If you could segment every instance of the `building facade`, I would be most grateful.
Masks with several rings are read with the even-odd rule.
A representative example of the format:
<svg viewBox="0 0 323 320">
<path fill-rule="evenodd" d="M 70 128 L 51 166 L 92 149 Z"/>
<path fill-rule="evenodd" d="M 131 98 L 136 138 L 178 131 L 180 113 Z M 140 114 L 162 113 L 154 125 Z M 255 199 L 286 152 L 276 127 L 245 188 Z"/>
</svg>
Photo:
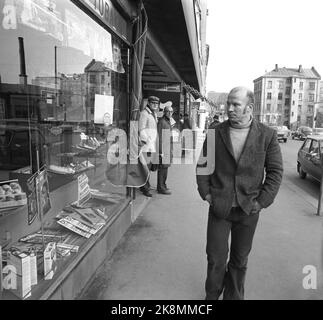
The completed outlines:
<svg viewBox="0 0 323 320">
<path fill-rule="evenodd" d="M 320 75 L 313 66 L 311 69 L 304 69 L 301 64 L 297 69 L 289 68 L 279 68 L 276 63 L 275 69 L 254 80 L 254 87 L 255 101 L 254 116 L 261 122 L 271 125 L 287 125 L 291 130 L 303 125 L 311 127 L 315 126 L 315 117 L 318 107 L 320 87 Z"/>
</svg>

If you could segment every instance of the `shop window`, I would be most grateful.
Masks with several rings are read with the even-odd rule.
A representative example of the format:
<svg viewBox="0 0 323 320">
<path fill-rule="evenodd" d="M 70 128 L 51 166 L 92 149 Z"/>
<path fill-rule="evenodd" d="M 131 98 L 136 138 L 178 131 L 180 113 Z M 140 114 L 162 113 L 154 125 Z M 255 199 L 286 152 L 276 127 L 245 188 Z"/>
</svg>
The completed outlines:
<svg viewBox="0 0 323 320">
<path fill-rule="evenodd" d="M 58 220 L 65 217 L 72 204 L 101 209 L 90 214 L 101 217 L 101 223 L 105 223 L 114 209 L 126 199 L 126 188 L 116 186 L 106 178 L 107 152 L 118 137 L 110 138 L 111 130 L 118 129 L 127 134 L 128 122 L 128 56 L 129 48 L 124 41 L 108 32 L 104 27 L 70 1 L 62 0 L 40 1 L 19 1 L 0 1 L 0 68 L 1 74 L 0 97 L 0 221 L 0 240 L 5 238 L 4 229 L 9 232 L 14 242 L 40 225 L 40 211 L 46 221 Z M 13 223 L 2 217 L 18 211 L 21 219 L 16 215 Z M 73 235 L 81 238 L 74 241 L 81 246 L 86 239 L 73 231 Z M 39 208 L 35 205 L 36 189 Z M 62 249 L 56 252 L 64 253 Z M 121 151 L 116 149 L 114 154 Z M 83 198 L 84 194 L 90 198 Z M 84 201 L 90 199 L 91 203 Z M 41 243 L 38 247 L 43 248 Z"/>
</svg>

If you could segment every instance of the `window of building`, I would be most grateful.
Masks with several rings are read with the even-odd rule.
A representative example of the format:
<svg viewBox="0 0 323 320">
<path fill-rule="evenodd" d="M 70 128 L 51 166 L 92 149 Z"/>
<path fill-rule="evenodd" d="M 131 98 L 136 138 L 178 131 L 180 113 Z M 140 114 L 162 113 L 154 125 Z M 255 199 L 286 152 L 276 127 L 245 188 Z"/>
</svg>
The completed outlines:
<svg viewBox="0 0 323 320">
<path fill-rule="evenodd" d="M 272 89 L 272 81 L 268 81 L 267 85 L 267 89 Z"/>
<path fill-rule="evenodd" d="M 22 237 L 45 229 L 45 233 L 52 233 L 54 242 L 67 242 L 77 246 L 78 252 L 58 252 L 58 257 L 53 260 L 52 271 L 58 267 L 53 282 L 44 279 L 43 263 L 38 266 L 39 284 L 31 289 L 29 279 L 19 280 L 31 295 L 38 298 L 48 291 L 54 292 L 65 276 L 61 272 L 74 267 L 82 260 L 107 231 L 115 217 L 125 210 L 128 217 L 128 194 L 122 172 L 110 169 L 126 163 L 128 143 L 130 74 L 130 47 L 125 40 L 110 32 L 98 15 L 92 14 L 81 3 L 88 3 L 93 10 L 93 1 L 39 0 L 0 1 L 0 71 L 1 75 L 0 96 L 0 154 L 0 239 L 6 238 L 6 251 L 12 245 L 20 245 L 16 241 Z M 100 1 L 102 5 L 107 2 L 109 11 L 108 19 L 116 28 L 116 33 L 127 36 L 121 29 L 130 25 L 108 1 Z M 44 246 L 32 236 L 40 244 L 32 243 L 39 258 L 43 258 Z M 66 222 L 74 203 L 77 209 Z M 3 196 L 4 186 L 9 191 Z M 1 287 L 1 297 L 9 291 L 3 292 Z M 62 225 L 57 223 L 60 218 Z M 42 238 L 40 233 L 36 238 Z M 26 249 L 20 247 L 17 251 Z M 68 208 L 69 213 L 63 210 Z"/>
<path fill-rule="evenodd" d="M 96 75 L 90 75 L 89 82 L 92 84 L 96 84 L 97 80 L 96 82 Z"/>
<path fill-rule="evenodd" d="M 104 84 L 105 80 L 105 75 L 101 75 L 101 84 Z"/>
<path fill-rule="evenodd" d="M 313 121 L 313 116 L 307 116 L 306 121 L 306 126 L 311 127 L 312 127 Z"/>
<path fill-rule="evenodd" d="M 291 78 L 287 78 L 286 81 L 287 84 L 290 84 L 291 82 Z"/>
<path fill-rule="evenodd" d="M 296 92 L 295 88 L 294 90 L 293 88 L 293 94 L 297 93 Z"/>
<path fill-rule="evenodd" d="M 272 94 L 273 93 L 269 92 L 267 94 L 267 100 L 271 100 L 272 96 Z"/>
<path fill-rule="evenodd" d="M 299 85 L 299 89 L 302 90 L 303 90 L 303 82 L 300 82 Z"/>
<path fill-rule="evenodd" d="M 270 122 L 270 115 L 266 115 L 266 123 L 269 124 Z"/>
<path fill-rule="evenodd" d="M 282 104 L 278 104 L 277 107 L 277 111 L 281 113 L 282 111 Z"/>
<path fill-rule="evenodd" d="M 299 93 L 298 100 L 301 101 L 302 101 L 302 97 L 303 97 L 302 93 Z"/>
<path fill-rule="evenodd" d="M 293 99 L 292 104 L 293 105 L 295 105 L 295 101 Z"/>
<path fill-rule="evenodd" d="M 271 104 L 267 104 L 266 108 L 267 112 L 270 112 L 271 110 Z"/>
<path fill-rule="evenodd" d="M 315 82 L 309 82 L 309 90 L 315 90 Z"/>
<path fill-rule="evenodd" d="M 296 77 L 295 79 L 294 77 L 294 84 L 297 80 Z"/>
<path fill-rule="evenodd" d="M 314 94 L 309 94 L 308 98 L 309 96 L 309 101 L 313 102 L 314 100 Z"/>
<path fill-rule="evenodd" d="M 1 94 L 7 96 L 3 107 L 7 121 L 20 117 L 26 124 L 35 122 L 34 132 L 38 132 L 42 141 L 47 147 L 38 146 L 41 166 L 46 164 L 48 169 L 54 168 L 61 173 L 54 175 L 59 183 L 67 183 L 73 179 L 57 179 L 60 175 L 81 168 L 80 164 L 87 160 L 94 166 L 102 168 L 106 167 L 107 157 L 94 157 L 93 149 L 106 143 L 106 136 L 113 126 L 127 131 L 128 107 L 128 47 L 126 43 L 108 31 L 70 1 L 13 1 L 12 6 L 18 19 L 0 23 L 0 43 L 5 44 L 0 46 Z M 29 138 L 26 134 L 24 144 L 18 155 L 14 154 L 14 147 L 7 151 L 5 157 L 0 153 L 0 161 L 1 179 L 9 179 L 10 171 L 30 167 L 32 172 L 37 171 L 36 144 L 29 146 Z M 20 56 L 19 43 L 25 52 L 26 77 L 20 79 L 27 84 L 22 92 L 18 93 L 16 89 L 19 84 Z M 103 171 L 98 169 L 91 172 L 91 181 L 102 177 Z M 103 87 L 100 80 L 105 81 L 109 73 L 111 78 L 109 91 L 107 87 L 107 80 Z M 46 3 L 50 3 L 56 7 L 49 13 Z M 81 140 L 81 132 L 89 138 Z M 101 150 L 106 156 L 107 145 Z M 23 20 L 21 15 L 24 9 L 26 12 Z M 3 1 L 0 6 L 3 12 Z M 93 152 L 87 155 L 89 149 Z M 15 158 L 14 163 L 9 159 Z M 119 189 L 111 186 L 112 190 Z"/>
<path fill-rule="evenodd" d="M 285 106 L 289 106 L 290 104 L 290 98 L 285 98 Z"/>
<path fill-rule="evenodd" d="M 289 117 L 289 110 L 287 109 L 284 110 L 284 115 L 285 117 Z"/>
<path fill-rule="evenodd" d="M 279 80 L 278 83 L 278 87 L 279 89 L 283 89 L 284 85 L 283 81 L 281 80 Z"/>
<path fill-rule="evenodd" d="M 308 105 L 307 109 L 307 113 L 311 113 L 312 114 L 314 110 L 314 106 L 312 105 Z"/>
<path fill-rule="evenodd" d="M 291 88 L 290 87 L 286 87 L 285 92 L 286 95 L 289 95 L 291 91 Z"/>
<path fill-rule="evenodd" d="M 278 100 L 282 100 L 283 98 L 283 94 L 284 93 L 280 92 L 278 94 Z"/>
<path fill-rule="evenodd" d="M 298 114 L 301 114 L 302 106 L 303 105 L 298 105 Z"/>
</svg>

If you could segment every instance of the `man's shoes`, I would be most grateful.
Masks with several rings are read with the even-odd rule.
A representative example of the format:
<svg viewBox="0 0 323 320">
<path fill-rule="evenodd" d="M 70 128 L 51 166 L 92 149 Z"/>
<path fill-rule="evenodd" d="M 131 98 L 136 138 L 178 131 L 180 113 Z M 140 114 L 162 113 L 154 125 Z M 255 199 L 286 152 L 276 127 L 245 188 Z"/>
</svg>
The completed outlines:
<svg viewBox="0 0 323 320">
<path fill-rule="evenodd" d="M 152 195 L 149 190 L 141 190 L 142 193 L 147 197 L 152 197 Z"/>
<path fill-rule="evenodd" d="M 158 193 L 166 195 L 171 195 L 171 191 L 166 189 L 162 189 L 157 191 L 159 192 Z"/>
</svg>

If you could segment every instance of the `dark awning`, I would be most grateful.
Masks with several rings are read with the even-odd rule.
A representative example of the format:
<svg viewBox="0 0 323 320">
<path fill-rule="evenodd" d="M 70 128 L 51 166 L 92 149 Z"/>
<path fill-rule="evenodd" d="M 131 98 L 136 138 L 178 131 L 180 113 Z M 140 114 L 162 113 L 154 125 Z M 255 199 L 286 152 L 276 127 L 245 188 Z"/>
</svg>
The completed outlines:
<svg viewBox="0 0 323 320">
<path fill-rule="evenodd" d="M 182 80 L 200 91 L 199 82 L 194 63 L 185 17 L 181 0 L 145 0 L 144 3 L 148 18 L 148 25 L 149 35 L 147 39 L 147 47 L 146 54 L 147 58 L 145 64 L 143 78 L 149 77 L 149 71 L 152 77 L 153 71 L 157 71 L 156 76 L 164 77 L 166 81 L 172 80 L 177 81 Z M 162 53 L 162 57 L 156 57 L 158 52 Z M 165 58 L 167 61 L 166 65 L 164 62 Z M 166 66 L 168 64 L 168 71 Z"/>
</svg>

